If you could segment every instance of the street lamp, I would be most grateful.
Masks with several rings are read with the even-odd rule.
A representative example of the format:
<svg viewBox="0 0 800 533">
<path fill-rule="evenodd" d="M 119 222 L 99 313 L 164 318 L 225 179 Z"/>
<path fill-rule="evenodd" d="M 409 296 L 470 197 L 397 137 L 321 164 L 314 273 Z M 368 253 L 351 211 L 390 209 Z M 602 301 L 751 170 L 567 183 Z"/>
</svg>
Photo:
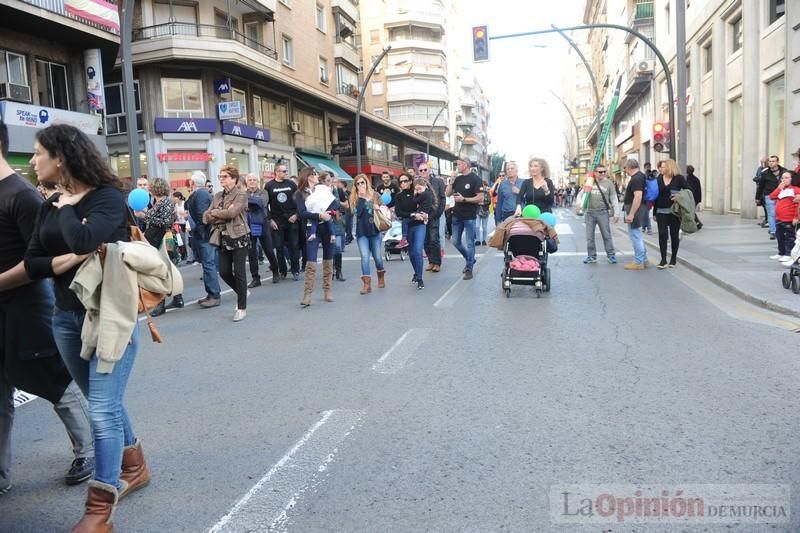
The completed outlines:
<svg viewBox="0 0 800 533">
<path fill-rule="evenodd" d="M 559 101 L 564 107 L 568 114 L 571 119 L 575 129 L 576 137 L 576 149 L 575 158 L 578 159 L 580 154 L 580 138 L 579 129 L 575 118 L 569 107 L 564 100 L 560 97 L 552 90 L 550 90 L 551 95 Z"/>
<path fill-rule="evenodd" d="M 369 81 L 377 67 L 391 49 L 391 45 L 386 45 L 380 55 L 376 58 L 362 84 L 357 101 L 357 105 L 355 123 L 356 149 L 357 165 L 357 172 L 359 175 L 362 171 L 362 165 L 361 142 L 360 128 L 361 110 L 363 105 L 363 101 Z"/>
<path fill-rule="evenodd" d="M 122 6 L 122 16 L 120 32 L 123 88 L 124 87 L 123 95 L 124 109 L 129 110 L 135 110 L 135 102 L 132 62 L 132 32 L 134 5 L 134 0 L 124 0 Z M 131 178 L 134 186 L 140 175 L 139 146 L 139 140 L 135 120 L 127 126 L 127 138 L 128 142 Z"/>
<path fill-rule="evenodd" d="M 426 163 L 430 158 L 430 139 L 432 135 L 433 130 L 438 120 L 441 115 L 449 106 L 449 102 L 446 102 L 443 106 L 439 111 L 433 121 L 429 129 L 427 138 L 426 147 Z"/>
</svg>

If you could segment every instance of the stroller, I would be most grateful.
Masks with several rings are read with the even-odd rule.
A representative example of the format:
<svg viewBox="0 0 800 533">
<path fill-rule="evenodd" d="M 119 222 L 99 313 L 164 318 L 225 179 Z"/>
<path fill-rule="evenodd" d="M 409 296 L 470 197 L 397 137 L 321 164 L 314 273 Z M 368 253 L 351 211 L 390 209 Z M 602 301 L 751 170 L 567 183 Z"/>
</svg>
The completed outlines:
<svg viewBox="0 0 800 533">
<path fill-rule="evenodd" d="M 402 222 L 399 220 L 393 220 L 391 228 L 387 230 L 383 238 L 384 250 L 384 256 L 387 261 L 391 260 L 391 256 L 395 255 L 399 255 L 401 261 L 405 261 L 405 259 L 408 254 L 408 246 L 400 248 L 399 245 L 402 239 Z"/>
<path fill-rule="evenodd" d="M 549 253 L 546 236 L 539 232 L 535 231 L 523 222 L 514 222 L 509 230 L 503 247 L 504 257 L 504 269 L 501 274 L 502 282 L 502 289 L 507 297 L 511 296 L 511 285 L 526 285 L 531 286 L 536 290 L 537 298 L 541 297 L 542 292 L 549 292 L 551 287 L 548 260 Z"/>
</svg>

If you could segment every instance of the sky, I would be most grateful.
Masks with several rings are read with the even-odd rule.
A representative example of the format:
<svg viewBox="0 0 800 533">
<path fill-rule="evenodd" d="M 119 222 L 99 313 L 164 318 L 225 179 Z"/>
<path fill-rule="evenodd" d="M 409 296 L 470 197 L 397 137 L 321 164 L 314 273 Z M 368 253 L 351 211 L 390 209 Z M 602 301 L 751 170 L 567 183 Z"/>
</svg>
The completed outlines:
<svg viewBox="0 0 800 533">
<path fill-rule="evenodd" d="M 566 66 L 574 59 L 568 59 L 568 43 L 556 33 L 545 35 L 490 41 L 489 48 L 490 62 L 474 63 L 473 67 L 480 83 L 490 100 L 489 136 L 491 141 L 490 152 L 500 152 L 519 163 L 521 174 L 527 175 L 527 161 L 532 156 L 545 158 L 555 176 L 560 166 L 565 149 L 564 133 L 575 135 L 563 105 L 549 91 L 563 94 Z M 463 29 L 468 49 L 467 60 L 471 59 L 471 27 L 488 23 L 489 36 L 547 29 L 552 24 L 562 26 L 582 24 L 584 0 L 457 0 L 462 18 L 468 26 Z"/>
</svg>

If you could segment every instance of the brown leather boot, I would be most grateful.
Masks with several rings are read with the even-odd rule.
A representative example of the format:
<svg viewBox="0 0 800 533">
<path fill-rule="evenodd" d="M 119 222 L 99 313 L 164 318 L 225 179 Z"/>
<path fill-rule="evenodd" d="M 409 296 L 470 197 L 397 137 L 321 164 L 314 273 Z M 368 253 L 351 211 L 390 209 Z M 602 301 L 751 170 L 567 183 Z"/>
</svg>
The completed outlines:
<svg viewBox="0 0 800 533">
<path fill-rule="evenodd" d="M 311 298 L 314 288 L 316 272 L 316 268 L 317 266 L 315 262 L 307 262 L 305 270 L 304 281 L 304 295 L 300 305 L 305 308 L 310 306 L 311 302 Z"/>
<path fill-rule="evenodd" d="M 385 270 L 379 270 L 377 271 L 378 283 L 378 288 L 385 288 Z"/>
<path fill-rule="evenodd" d="M 332 290 L 333 268 L 333 260 L 323 260 L 323 282 L 324 300 L 327 302 L 333 302 Z"/>
<path fill-rule="evenodd" d="M 113 533 L 112 517 L 115 506 L 118 501 L 118 492 L 116 488 L 110 485 L 91 479 L 88 483 L 88 491 L 84 514 L 81 520 L 72 528 L 71 533 Z"/>
<path fill-rule="evenodd" d="M 121 500 L 127 495 L 149 484 L 150 480 L 150 472 L 142 452 L 141 442 L 137 439 L 135 444 L 124 448 L 123 453 L 122 466 L 120 478 L 123 482 L 119 492 L 119 500 Z"/>
<path fill-rule="evenodd" d="M 363 295 L 367 294 L 371 292 L 371 276 L 361 276 L 361 279 L 363 284 L 361 289 L 359 294 Z"/>
</svg>

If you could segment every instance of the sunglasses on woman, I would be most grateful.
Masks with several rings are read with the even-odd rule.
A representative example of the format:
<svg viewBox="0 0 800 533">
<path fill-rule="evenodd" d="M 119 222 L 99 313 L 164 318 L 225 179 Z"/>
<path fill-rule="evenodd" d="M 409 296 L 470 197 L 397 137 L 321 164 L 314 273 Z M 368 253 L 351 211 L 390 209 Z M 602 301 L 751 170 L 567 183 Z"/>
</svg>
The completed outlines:
<svg viewBox="0 0 800 533">
<path fill-rule="evenodd" d="M 408 183 L 411 181 L 407 179 L 402 179 L 398 181 L 400 182 L 399 183 Z"/>
</svg>

